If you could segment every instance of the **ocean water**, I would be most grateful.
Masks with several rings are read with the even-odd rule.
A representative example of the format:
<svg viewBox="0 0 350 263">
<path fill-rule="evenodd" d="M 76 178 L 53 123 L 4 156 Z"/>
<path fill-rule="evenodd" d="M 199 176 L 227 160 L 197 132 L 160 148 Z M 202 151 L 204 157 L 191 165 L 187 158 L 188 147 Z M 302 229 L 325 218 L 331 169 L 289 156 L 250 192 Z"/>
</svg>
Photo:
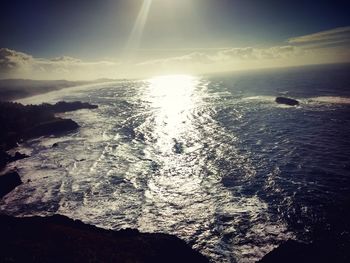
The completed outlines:
<svg viewBox="0 0 350 263">
<path fill-rule="evenodd" d="M 26 103 L 54 102 L 60 100 L 73 101 L 78 100 L 99 104 L 99 109 L 78 111 L 61 115 L 79 122 L 81 127 L 78 131 L 59 137 L 46 137 L 30 141 L 20 146 L 20 150 L 31 154 L 30 158 L 10 164 L 17 167 L 24 183 L 0 201 L 1 211 L 18 216 L 61 214 L 108 229 L 135 228 L 145 232 L 162 232 L 177 235 L 214 262 L 254 262 L 286 240 L 293 239 L 310 242 L 316 239 L 341 239 L 349 242 L 350 178 L 350 65 L 333 65 L 274 70 L 240 72 L 211 76 L 188 76 L 182 75 L 158 76 L 145 80 L 127 80 L 83 86 L 30 98 L 20 101 Z M 297 107 L 278 105 L 273 100 L 280 95 L 296 98 L 302 103 Z M 50 147 L 57 142 L 59 147 Z"/>
</svg>

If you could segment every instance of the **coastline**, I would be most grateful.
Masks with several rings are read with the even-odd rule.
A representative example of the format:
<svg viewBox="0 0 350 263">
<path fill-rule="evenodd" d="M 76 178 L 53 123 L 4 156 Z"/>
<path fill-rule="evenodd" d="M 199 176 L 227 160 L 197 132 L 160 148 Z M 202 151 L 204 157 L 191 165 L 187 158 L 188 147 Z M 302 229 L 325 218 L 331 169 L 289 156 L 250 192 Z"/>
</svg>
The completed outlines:
<svg viewBox="0 0 350 263">
<path fill-rule="evenodd" d="M 192 249 L 183 241 L 177 237 L 165 234 L 152 233 L 141 233 L 137 230 L 127 229 L 118 231 L 106 230 L 90 225 L 85 224 L 78 220 L 73 220 L 61 215 L 57 215 L 45 217 L 16 218 L 3 215 L 0 215 L 0 230 L 2 234 L 0 241 L 0 245 L 3 251 L 0 255 L 0 262 L 150 262 L 187 262 L 202 263 L 209 262 L 207 258 Z"/>
<path fill-rule="evenodd" d="M 6 167 L 9 163 L 28 157 L 27 155 L 17 152 L 12 156 L 7 153 L 10 149 L 15 148 L 18 144 L 30 139 L 42 136 L 47 136 L 54 135 L 58 136 L 62 134 L 71 132 L 79 128 L 79 124 L 70 119 L 57 118 L 55 114 L 64 112 L 73 111 L 81 109 L 95 109 L 99 106 L 87 103 L 79 102 L 66 103 L 61 101 L 53 105 L 48 104 L 34 105 L 29 105 L 25 106 L 21 104 L 12 102 L 0 102 L 0 123 L 2 124 L 3 128 L 0 133 L 0 198 L 1 198 L 22 183 L 16 170 L 7 170 Z"/>
<path fill-rule="evenodd" d="M 340 262 L 348 262 L 349 259 L 345 253 L 343 258 L 342 256 L 334 253 L 338 247 L 330 242 L 316 242 L 312 244 L 306 244 L 295 241 L 288 241 L 272 251 L 259 261 L 257 261 L 262 263 L 283 262 Z M 67 119 L 59 119 L 54 116 L 55 112 L 61 112 L 77 110 L 81 107 L 73 107 L 74 103 L 67 103 L 67 104 L 60 102 L 56 109 L 51 111 L 54 119 L 38 123 L 28 130 L 32 132 L 23 137 L 17 137 L 21 140 L 24 140 L 40 136 L 47 136 L 52 134 L 59 135 L 63 133 L 73 131 L 80 127 L 73 124 L 74 123 L 77 125 L 73 120 Z M 67 218 L 63 219 L 58 215 L 55 216 L 46 218 L 38 219 L 34 217 L 33 219 L 27 218 L 23 221 L 19 221 L 15 218 L 0 219 L 2 225 L 9 225 L 18 223 L 17 227 L 21 228 L 21 223 L 29 229 L 33 227 L 46 227 L 48 223 L 50 228 L 61 227 L 60 223 L 62 220 L 68 225 L 64 225 L 72 227 L 67 230 L 67 237 L 71 231 L 79 231 L 79 225 L 81 222 L 77 224 L 70 224 L 72 220 Z M 142 261 L 134 261 L 132 262 L 164 262 L 166 258 L 163 258 L 159 261 L 152 259 L 152 261 L 147 261 L 148 256 L 143 253 L 147 252 L 136 252 L 139 247 L 138 243 L 134 243 L 135 248 L 131 246 L 129 252 L 130 256 L 134 253 L 143 255 L 145 258 L 137 259 Z M 144 238 L 146 234 L 142 234 L 135 230 L 123 230 L 121 231 L 111 231 L 109 235 L 117 235 L 122 234 L 128 236 L 132 241 L 132 237 L 136 234 L 140 235 L 137 240 Z M 27 157 L 16 153 L 16 155 L 12 157 L 7 157 L 14 161 L 23 158 Z M 108 255 L 112 257 L 113 253 L 112 247 L 115 250 L 114 244 L 110 249 L 107 255 L 103 255 L 96 252 L 101 258 Z M 85 108 L 89 108 L 93 109 L 98 106 L 76 102 L 76 105 L 85 105 Z M 56 127 L 57 123 L 65 123 L 67 122 L 73 123 L 72 125 L 62 126 L 64 128 Z M 22 236 L 14 236 L 14 242 L 22 243 Z M 87 249 L 82 254 L 90 253 L 92 247 L 83 247 L 80 249 Z M 97 232 L 92 231 L 91 235 L 94 236 L 100 230 L 93 226 L 88 226 L 97 231 Z M 154 234 L 150 234 L 149 238 L 155 239 L 155 242 L 159 240 L 159 236 L 155 236 Z M 85 240 L 86 236 L 84 233 L 80 233 L 79 240 Z M 28 248 L 23 248 L 27 253 L 36 252 Z M 170 253 L 177 253 L 181 254 L 186 252 L 181 252 L 182 247 L 178 250 Z M 128 259 L 120 259 L 119 262 L 128 262 Z M 50 108 L 52 105 L 45 104 L 41 106 Z M 54 237 L 54 241 L 61 242 L 59 238 Z M 37 232 L 44 231 L 40 228 L 37 228 Z M 181 259 L 181 261 L 173 261 L 176 262 L 183 262 L 187 259 Z M 177 238 L 174 236 L 169 236 L 170 239 Z M 16 176 L 14 171 L 13 176 L 14 181 Z M 15 245 L 17 249 L 21 249 L 20 246 Z M 56 251 L 52 251 L 52 255 L 55 255 Z M 158 243 L 151 243 L 156 245 L 154 246 L 159 246 Z M 66 261 L 73 260 L 72 258 L 64 260 Z M 45 239 L 40 240 L 45 244 Z M 168 259 L 165 262 L 173 262 Z M 158 251 L 159 252 L 151 252 L 152 253 L 162 253 Z M 31 106 L 22 106 L 25 107 L 33 107 Z M 197 261 L 200 262 L 208 262 L 206 261 Z M 14 105 L 19 106 L 15 102 Z M 60 242 L 56 246 L 60 246 Z M 6 244 L 2 247 L 6 248 Z M 22 262 L 22 260 L 14 262 Z M 97 236 L 93 238 L 100 238 Z M 148 247 L 146 250 L 150 251 Z M 53 144 L 52 147 L 56 147 Z M 42 222 L 39 224 L 36 222 Z M 4 238 L 5 241 L 8 238 Z M 28 242 L 31 242 L 29 238 Z M 51 251 L 51 248 L 47 248 Z M 63 262 L 63 259 L 59 260 Z M 195 260 L 190 262 L 196 262 Z M 154 247 L 150 250 L 154 249 Z"/>
<path fill-rule="evenodd" d="M 0 239 L 0 246 L 4 252 L 0 254 L 0 262 L 129 262 L 209 262 L 207 258 L 191 248 L 183 241 L 175 236 L 162 234 L 141 233 L 137 230 L 128 229 L 117 231 L 101 229 L 61 215 L 55 215 L 48 217 L 39 217 L 17 218 L 0 213 L 0 231 L 2 235 Z M 13 129 L 9 128 L 2 133 L 0 144 L 1 149 L 0 199 L 10 192 L 22 183 L 20 176 L 15 170 L 7 170 L 6 165 L 17 160 L 29 157 L 16 151 L 15 156 L 11 156 L 6 152 L 13 148 L 19 143 L 29 139 L 43 136 L 58 135 L 71 132 L 79 128 L 78 124 L 70 119 L 60 119 L 54 114 L 82 109 L 95 109 L 99 107 L 88 103 L 78 102 L 67 103 L 59 102 L 53 105 L 47 104 L 25 106 L 19 103 L 7 102 L 1 102 L 0 107 L 2 112 L 10 112 L 16 114 L 15 124 L 6 127 L 17 127 Z M 23 124 L 17 123 L 28 115 L 39 114 L 34 121 Z M 12 118 L 2 115 L 1 122 L 5 122 Z M 39 112 L 46 112 L 41 116 Z"/>
</svg>

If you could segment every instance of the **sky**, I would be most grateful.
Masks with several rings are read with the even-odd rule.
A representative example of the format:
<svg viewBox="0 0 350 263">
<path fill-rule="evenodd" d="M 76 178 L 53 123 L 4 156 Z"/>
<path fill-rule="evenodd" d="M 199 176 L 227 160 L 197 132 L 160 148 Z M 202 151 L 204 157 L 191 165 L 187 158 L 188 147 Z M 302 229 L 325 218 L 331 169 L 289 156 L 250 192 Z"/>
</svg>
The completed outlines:
<svg viewBox="0 0 350 263">
<path fill-rule="evenodd" d="M 273 67 L 282 67 L 312 64 L 350 62 L 350 1 L 329 0 L 307 1 L 258 0 L 73 0 L 48 1 L 44 0 L 2 0 L 0 20 L 0 78 L 68 79 L 123 78 L 143 77 L 160 74 L 196 74 Z"/>
</svg>

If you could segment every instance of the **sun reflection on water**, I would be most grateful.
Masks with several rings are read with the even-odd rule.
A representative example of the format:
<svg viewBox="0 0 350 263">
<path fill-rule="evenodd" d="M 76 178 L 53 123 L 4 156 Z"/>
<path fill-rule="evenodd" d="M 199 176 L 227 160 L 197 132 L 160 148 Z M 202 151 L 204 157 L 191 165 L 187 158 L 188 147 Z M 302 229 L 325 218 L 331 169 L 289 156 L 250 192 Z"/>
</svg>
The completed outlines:
<svg viewBox="0 0 350 263">
<path fill-rule="evenodd" d="M 147 181 L 147 187 L 144 194 L 145 198 L 141 215 L 138 222 L 139 228 L 145 231 L 156 231 L 161 225 L 165 232 L 172 233 L 176 224 L 183 237 L 193 235 L 200 223 L 214 213 L 215 207 L 210 204 L 204 204 L 203 199 L 209 199 L 208 194 L 202 186 L 203 179 L 201 171 L 202 167 L 198 165 L 199 157 L 188 149 L 200 140 L 197 127 L 198 123 L 194 113 L 202 103 L 203 95 L 206 86 L 200 78 L 187 75 L 170 75 L 157 77 L 148 80 L 145 96 L 150 105 L 152 115 L 148 120 L 146 128 L 151 130 L 152 143 L 144 150 L 151 155 L 146 157 L 157 163 L 157 167 Z M 189 224 L 189 221 L 198 222 Z"/>
<path fill-rule="evenodd" d="M 200 98 L 196 93 L 196 88 L 200 81 L 200 79 L 196 77 L 187 75 L 171 75 L 156 77 L 148 80 L 149 86 L 149 94 L 151 103 L 151 107 L 155 110 L 154 118 L 154 134 L 157 140 L 157 144 L 162 152 L 166 152 L 170 150 L 174 150 L 173 145 L 175 147 L 175 151 L 181 151 L 181 146 L 180 144 L 181 136 L 189 130 L 191 126 L 191 120 L 189 119 L 191 115 L 191 110 L 194 109 Z"/>
</svg>

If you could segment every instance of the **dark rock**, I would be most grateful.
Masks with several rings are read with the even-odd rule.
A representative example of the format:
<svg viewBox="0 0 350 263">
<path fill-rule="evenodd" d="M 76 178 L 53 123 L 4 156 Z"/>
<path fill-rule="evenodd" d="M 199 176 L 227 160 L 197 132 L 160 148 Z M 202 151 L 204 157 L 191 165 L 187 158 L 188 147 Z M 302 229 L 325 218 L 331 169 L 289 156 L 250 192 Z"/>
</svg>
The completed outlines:
<svg viewBox="0 0 350 263">
<path fill-rule="evenodd" d="M 19 153 L 21 152 L 16 152 L 15 155 L 10 158 L 10 162 L 12 162 L 23 159 L 28 158 L 29 156 L 25 154 Z"/>
<path fill-rule="evenodd" d="M 6 151 L 14 147 L 23 140 L 35 137 L 60 133 L 76 129 L 79 126 L 71 120 L 67 120 L 65 121 L 55 116 L 56 112 L 57 113 L 82 109 L 96 109 L 98 106 L 82 102 L 74 102 L 70 103 L 64 102 L 59 102 L 54 105 L 47 104 L 35 105 L 24 105 L 12 102 L 0 102 L 0 123 L 2 128 L 0 130 L 0 150 Z M 0 166 L 4 158 L 0 157 Z M 55 129 L 57 126 L 57 132 Z"/>
<path fill-rule="evenodd" d="M 61 101 L 59 102 L 58 102 L 54 105 L 51 106 L 51 110 L 55 112 L 55 113 L 59 113 L 73 111 L 81 109 L 94 109 L 98 108 L 98 106 L 87 103 L 81 102 L 80 101 L 70 102 Z"/>
<path fill-rule="evenodd" d="M 0 169 L 1 169 L 6 166 L 6 165 L 9 161 L 11 158 L 11 156 L 4 151 L 1 151 L 0 149 Z"/>
<path fill-rule="evenodd" d="M 8 163 L 12 162 L 26 158 L 30 157 L 29 156 L 25 154 L 19 153 L 21 152 L 16 152 L 14 156 L 12 156 L 8 154 L 4 151 L 1 151 L 0 149 L 0 169 L 4 168 Z"/>
<path fill-rule="evenodd" d="M 57 148 L 59 146 L 58 143 L 54 143 L 52 146 L 52 148 Z"/>
<path fill-rule="evenodd" d="M 121 263 L 126 262 L 168 262 L 172 263 L 185 262 L 209 262 L 205 257 L 190 248 L 185 242 L 174 236 L 163 234 L 146 234 L 132 229 L 117 231 L 106 230 L 85 224 L 80 221 L 75 221 L 63 216 L 57 215 L 45 218 L 38 217 L 26 218 L 15 218 L 4 215 L 0 217 L 0 231 L 1 235 L 0 242 L 1 251 L 0 256 L 0 262 L 117 262 Z"/>
<path fill-rule="evenodd" d="M 17 172 L 11 171 L 13 172 L 10 172 L 0 176 L 0 198 L 1 198 L 10 192 L 19 185 L 22 184 L 20 177 Z"/>
<path fill-rule="evenodd" d="M 25 136 L 28 138 L 38 137 L 42 136 L 51 135 L 57 135 L 75 130 L 80 127 L 77 123 L 70 119 L 64 119 L 56 118 L 56 119 L 46 122 L 40 123 L 31 128 L 26 131 Z"/>
<path fill-rule="evenodd" d="M 324 242 L 316 242 L 309 244 L 302 243 L 295 241 L 289 240 L 274 250 L 269 253 L 261 259 L 258 263 L 314 263 L 328 263 L 332 262 L 339 263 L 343 263 L 350 262 L 350 256 L 349 247 L 342 247 L 335 243 L 323 241 Z"/>
<path fill-rule="evenodd" d="M 28 157 L 28 156 L 19 152 L 16 152 L 13 158 L 15 158 L 17 160 L 23 159 Z"/>
<path fill-rule="evenodd" d="M 180 154 L 184 152 L 184 147 L 182 142 L 179 142 L 175 139 L 173 139 L 174 143 L 173 150 L 175 153 Z"/>
<path fill-rule="evenodd" d="M 291 106 L 295 106 L 299 105 L 299 101 L 297 101 L 297 100 L 285 97 L 278 97 L 275 99 L 276 103 L 281 104 L 283 104 Z"/>
</svg>

